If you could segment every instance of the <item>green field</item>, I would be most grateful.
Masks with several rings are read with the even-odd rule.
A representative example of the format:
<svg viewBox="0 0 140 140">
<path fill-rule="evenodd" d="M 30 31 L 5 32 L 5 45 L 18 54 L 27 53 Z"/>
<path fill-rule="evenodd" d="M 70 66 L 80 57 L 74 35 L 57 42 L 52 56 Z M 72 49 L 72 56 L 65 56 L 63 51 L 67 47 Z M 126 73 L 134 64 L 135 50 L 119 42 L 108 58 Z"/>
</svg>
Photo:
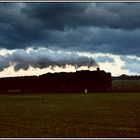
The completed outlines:
<svg viewBox="0 0 140 140">
<path fill-rule="evenodd" d="M 140 137 L 140 93 L 101 93 L 96 94 L 47 94 L 13 95 L 0 95 L 0 137 L 61 137 L 93 137 L 91 138 L 100 137 Z"/>
<path fill-rule="evenodd" d="M 113 80 L 112 83 L 112 90 L 115 91 L 140 91 L 140 80 Z"/>
</svg>

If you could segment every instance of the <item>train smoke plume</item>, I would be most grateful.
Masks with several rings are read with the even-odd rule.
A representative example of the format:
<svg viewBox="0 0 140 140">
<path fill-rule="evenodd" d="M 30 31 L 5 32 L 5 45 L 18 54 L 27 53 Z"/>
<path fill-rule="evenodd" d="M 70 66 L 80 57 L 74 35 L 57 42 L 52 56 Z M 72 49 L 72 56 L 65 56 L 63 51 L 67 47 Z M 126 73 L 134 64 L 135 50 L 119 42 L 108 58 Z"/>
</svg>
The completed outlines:
<svg viewBox="0 0 140 140">
<path fill-rule="evenodd" d="M 66 65 L 70 65 L 75 67 L 76 69 L 81 67 L 84 66 L 85 66 L 89 68 L 98 66 L 94 59 L 91 57 L 84 56 L 80 55 L 76 52 L 72 52 L 63 50 L 53 50 L 46 48 L 39 48 L 37 49 L 29 48 L 25 50 L 23 49 L 19 49 L 15 50 L 11 53 L 12 54 L 8 53 L 4 55 L 0 55 L 0 71 L 2 71 L 6 68 L 10 67 L 12 65 L 14 66 L 14 70 L 17 71 L 21 69 L 28 70 L 29 67 L 31 66 L 35 68 L 40 68 L 40 69 L 49 67 L 53 69 L 56 66 L 63 68 L 65 68 Z"/>
</svg>

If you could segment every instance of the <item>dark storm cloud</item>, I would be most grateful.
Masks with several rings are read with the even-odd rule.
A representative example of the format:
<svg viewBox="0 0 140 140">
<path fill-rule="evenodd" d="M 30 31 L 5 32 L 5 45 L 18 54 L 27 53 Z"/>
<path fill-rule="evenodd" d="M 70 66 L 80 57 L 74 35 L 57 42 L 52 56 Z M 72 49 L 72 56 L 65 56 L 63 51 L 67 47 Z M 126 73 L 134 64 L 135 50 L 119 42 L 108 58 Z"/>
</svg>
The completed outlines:
<svg viewBox="0 0 140 140">
<path fill-rule="evenodd" d="M 134 54 L 139 55 L 140 49 L 139 50 L 140 43 L 139 39 L 140 33 L 140 3 L 0 3 L 0 47 L 10 49 L 22 48 L 26 48 L 32 46 L 39 46 L 68 49 L 68 50 L 91 51 L 104 52 L 120 54 Z"/>
<path fill-rule="evenodd" d="M 40 39 L 41 35 L 39 31 L 39 26 L 40 22 L 38 20 L 27 18 L 21 11 L 22 8 L 25 7 L 25 4 L 21 3 L 0 3 L 0 47 L 3 48 L 13 49 L 14 48 L 21 48 L 29 46 L 34 42 L 34 40 Z"/>
<path fill-rule="evenodd" d="M 22 12 L 28 16 L 28 17 L 36 19 L 41 20 L 44 25 L 50 29 L 64 29 L 65 26 L 71 27 L 88 26 L 93 26 L 104 27 L 124 29 L 135 29 L 140 27 L 140 14 L 139 16 L 140 10 L 140 4 L 138 3 L 50 3 L 44 4 L 46 3 L 42 3 L 40 4 L 36 3 L 34 4 L 27 4 L 27 6 L 26 7 L 22 9 Z"/>
<path fill-rule="evenodd" d="M 97 52 L 107 53 L 120 54 L 127 54 L 140 55 L 140 30 L 136 30 L 132 31 L 133 30 L 127 31 L 119 30 L 107 28 L 101 28 L 88 27 L 84 28 L 80 28 L 61 31 L 48 31 L 44 33 L 48 38 L 47 37 L 48 42 L 45 43 L 49 46 L 57 46 L 70 50 L 83 51 L 87 51 L 92 52 L 90 51 Z M 44 41 L 46 40 L 41 40 Z"/>
</svg>

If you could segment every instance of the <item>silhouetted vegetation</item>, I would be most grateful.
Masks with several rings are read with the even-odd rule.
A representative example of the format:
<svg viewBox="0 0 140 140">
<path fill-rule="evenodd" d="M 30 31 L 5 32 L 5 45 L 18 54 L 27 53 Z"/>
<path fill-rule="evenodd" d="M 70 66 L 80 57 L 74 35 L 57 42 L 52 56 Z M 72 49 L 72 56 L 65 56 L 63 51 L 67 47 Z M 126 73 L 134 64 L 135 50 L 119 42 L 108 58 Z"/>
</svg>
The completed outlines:
<svg viewBox="0 0 140 140">
<path fill-rule="evenodd" d="M 131 76 L 123 74 L 117 77 L 112 77 L 113 80 L 140 80 L 140 76 L 138 75 L 133 75 Z"/>
</svg>

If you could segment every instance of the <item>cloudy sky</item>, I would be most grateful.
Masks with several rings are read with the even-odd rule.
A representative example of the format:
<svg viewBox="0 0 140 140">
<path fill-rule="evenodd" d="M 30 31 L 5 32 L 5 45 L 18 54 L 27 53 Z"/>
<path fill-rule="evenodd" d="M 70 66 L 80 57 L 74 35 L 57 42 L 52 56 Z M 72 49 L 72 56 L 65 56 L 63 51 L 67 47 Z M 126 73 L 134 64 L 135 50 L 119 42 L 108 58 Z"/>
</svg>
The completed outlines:
<svg viewBox="0 0 140 140">
<path fill-rule="evenodd" d="M 107 72 L 111 72 L 113 76 L 123 74 L 136 75 L 140 75 L 140 3 L 21 3 L 0 3 L 0 77 L 18 76 L 25 75 L 37 75 L 48 72 L 71 71 L 81 70 L 85 69 L 94 70 L 98 66 Z"/>
</svg>

